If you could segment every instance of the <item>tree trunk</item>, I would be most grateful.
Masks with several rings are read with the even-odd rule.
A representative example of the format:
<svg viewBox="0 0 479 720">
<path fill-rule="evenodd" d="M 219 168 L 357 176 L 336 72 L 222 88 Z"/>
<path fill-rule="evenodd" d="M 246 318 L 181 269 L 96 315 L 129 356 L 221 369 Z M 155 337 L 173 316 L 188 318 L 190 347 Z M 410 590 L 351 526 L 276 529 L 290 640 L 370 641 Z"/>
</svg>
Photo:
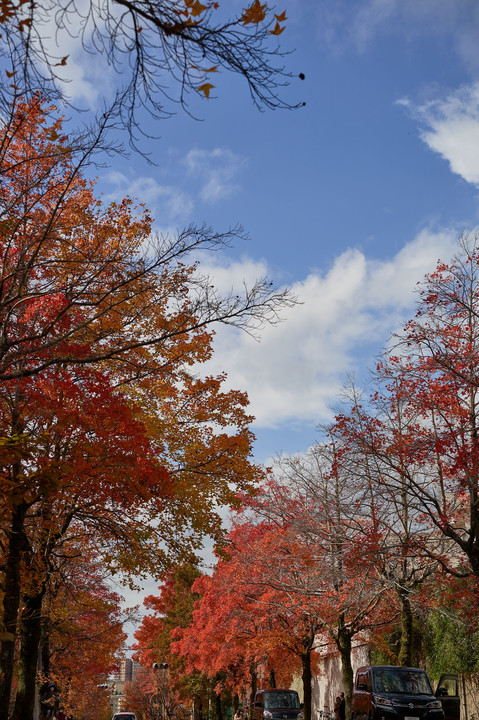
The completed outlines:
<svg viewBox="0 0 479 720">
<path fill-rule="evenodd" d="M 270 669 L 269 674 L 269 687 L 272 688 L 276 688 L 276 678 L 275 671 L 274 669 Z"/>
<path fill-rule="evenodd" d="M 34 705 L 36 684 L 36 674 L 41 636 L 42 616 L 42 602 L 45 592 L 45 586 L 36 594 L 24 598 L 24 606 L 21 614 L 20 635 L 20 652 L 18 678 L 18 684 L 15 704 L 11 720 L 33 720 Z"/>
<path fill-rule="evenodd" d="M 215 697 L 215 702 L 216 716 L 217 720 L 223 720 L 222 705 L 221 698 L 221 694 L 216 692 Z"/>
<path fill-rule="evenodd" d="M 249 717 L 251 718 L 257 687 L 257 682 L 256 665 L 252 664 L 250 668 L 251 685 L 250 698 L 249 713 Z"/>
<path fill-rule="evenodd" d="M 48 677 L 50 673 L 50 652 L 49 633 L 45 627 L 42 623 L 42 629 L 40 643 L 40 650 L 39 657 L 40 659 L 39 668 L 44 676 Z"/>
<path fill-rule="evenodd" d="M 311 659 L 311 648 L 301 655 L 302 665 L 302 679 L 303 689 L 304 705 L 303 710 L 304 720 L 311 720 L 312 715 L 311 713 L 312 697 L 311 680 L 312 682 Z"/>
<path fill-rule="evenodd" d="M 401 628 L 401 632 L 400 647 L 398 655 L 398 664 L 409 668 L 412 664 L 413 626 L 413 617 L 408 591 L 399 590 L 397 593 L 400 604 Z"/>
<path fill-rule="evenodd" d="M 351 649 L 352 645 L 351 640 L 351 631 L 344 627 L 340 627 L 339 629 L 336 643 L 341 657 L 343 686 L 345 697 L 345 714 L 346 720 L 351 717 L 351 705 L 353 685 L 353 672 L 351 658 Z"/>
<path fill-rule="evenodd" d="M 10 699 L 14 665 L 15 640 L 17 627 L 20 598 L 20 575 L 22 551 L 24 546 L 24 523 L 27 507 L 23 502 L 13 507 L 12 511 L 11 528 L 9 532 L 4 569 L 3 589 L 4 593 L 2 608 L 3 634 L 0 646 L 0 718 L 7 718 L 9 714 Z"/>
</svg>

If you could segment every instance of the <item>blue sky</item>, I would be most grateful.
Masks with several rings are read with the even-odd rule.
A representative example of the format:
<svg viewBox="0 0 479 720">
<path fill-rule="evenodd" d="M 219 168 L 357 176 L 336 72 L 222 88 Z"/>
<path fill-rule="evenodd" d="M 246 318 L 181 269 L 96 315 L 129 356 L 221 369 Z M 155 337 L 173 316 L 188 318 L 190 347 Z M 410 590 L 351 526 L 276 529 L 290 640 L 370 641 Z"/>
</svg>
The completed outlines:
<svg viewBox="0 0 479 720">
<path fill-rule="evenodd" d="M 241 79 L 227 74 L 216 75 L 211 99 L 193 98 L 191 109 L 200 122 L 179 111 L 174 118 L 154 124 L 145 116 L 143 128 L 160 138 L 143 143 L 155 164 L 150 166 L 140 155 L 112 158 L 110 167 L 102 171 L 99 188 L 109 200 L 129 193 L 150 206 L 158 229 L 166 232 L 204 221 L 220 231 L 240 222 L 250 234 L 250 241 L 236 245 L 227 254 L 204 260 L 222 288 L 266 273 L 278 286 L 291 286 L 303 304 L 285 313 L 282 325 L 265 329 L 260 343 L 230 330 L 218 331 L 212 370 L 227 371 L 230 386 L 248 391 L 256 436 L 255 458 L 263 463 L 279 452 L 303 452 L 317 437 L 316 424 L 327 422 L 348 373 L 363 379 L 389 337 L 413 311 L 415 285 L 439 258 L 449 260 L 459 233 L 477 226 L 479 170 L 479 7 L 474 0 L 287 0 L 276 8 L 287 13 L 286 29 L 280 38 L 284 49 L 293 51 L 285 62 L 294 77 L 284 97 L 306 105 L 296 110 L 257 112 Z M 113 79 L 97 57 L 81 56 L 72 45 L 67 71 L 75 77 L 69 88 L 77 104 L 93 110 Z M 244 7 L 244 0 L 228 0 L 232 7 Z"/>
<path fill-rule="evenodd" d="M 219 284 L 227 290 L 232 282 L 267 273 L 279 286 L 291 285 L 303 304 L 286 312 L 282 325 L 265 329 L 260 344 L 229 329 L 218 333 L 212 369 L 227 370 L 230 385 L 248 391 L 255 420 L 256 457 L 261 463 L 280 452 L 304 451 L 317 436 L 316 425 L 329 419 L 339 390 L 350 373 L 362 379 L 389 337 L 413 311 L 415 285 L 439 258 L 449 260 L 459 233 L 477 226 L 479 170 L 479 54 L 476 43 L 479 13 L 476 2 L 440 0 L 286 0 L 287 20 L 283 46 L 295 50 L 286 62 L 293 73 L 304 72 L 306 80 L 293 79 L 287 97 L 307 103 L 298 110 L 259 113 L 251 104 L 246 88 L 236 77 L 220 76 L 211 100 L 193 103 L 192 110 L 203 119 L 199 122 L 181 114 L 152 128 L 161 138 L 147 145 L 157 166 L 148 165 L 140 156 L 118 161 L 102 174 L 101 188 L 109 198 L 131 192 L 151 207 L 159 229 L 167 230 L 202 221 L 221 229 L 240 222 L 248 230 L 251 240 L 233 248 L 227 255 L 204 261 Z"/>
</svg>

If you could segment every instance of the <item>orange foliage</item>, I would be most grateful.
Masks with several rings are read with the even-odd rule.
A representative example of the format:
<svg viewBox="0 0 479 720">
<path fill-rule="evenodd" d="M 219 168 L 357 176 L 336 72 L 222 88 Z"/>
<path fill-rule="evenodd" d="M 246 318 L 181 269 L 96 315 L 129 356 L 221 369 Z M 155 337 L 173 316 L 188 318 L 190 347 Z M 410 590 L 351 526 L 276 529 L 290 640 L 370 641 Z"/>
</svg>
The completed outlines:
<svg viewBox="0 0 479 720">
<path fill-rule="evenodd" d="M 131 581 L 147 572 L 159 576 L 173 559 L 192 558 L 205 534 L 221 541 L 221 520 L 213 504 L 237 504 L 236 491 L 251 493 L 259 471 L 250 461 L 252 439 L 245 393 L 223 390 L 224 376 L 196 378 L 189 369 L 206 361 L 212 354 L 211 322 L 238 313 L 228 299 L 211 310 L 209 284 L 202 299 L 195 266 L 181 261 L 194 247 L 216 246 L 202 231 L 158 248 L 149 256 L 141 250 L 151 231 L 148 213 L 127 199 L 104 208 L 94 195 L 94 185 L 82 177 L 72 145 L 41 100 L 36 97 L 30 104 L 21 103 L 0 134 L 0 225 L 3 233 L 0 242 L 4 270 L 0 290 L 1 341 L 0 356 L 0 434 L 5 438 L 0 447 L 2 541 L 5 549 L 4 578 L 8 590 L 3 619 L 8 631 L 2 638 L 13 663 L 13 640 L 22 591 L 24 605 L 40 603 L 52 579 L 61 577 L 63 561 L 75 556 L 83 537 L 94 543 L 104 567 Z M 263 302 L 252 292 L 246 302 L 254 316 Z M 31 613 L 25 612 L 24 622 L 39 622 Z"/>
</svg>

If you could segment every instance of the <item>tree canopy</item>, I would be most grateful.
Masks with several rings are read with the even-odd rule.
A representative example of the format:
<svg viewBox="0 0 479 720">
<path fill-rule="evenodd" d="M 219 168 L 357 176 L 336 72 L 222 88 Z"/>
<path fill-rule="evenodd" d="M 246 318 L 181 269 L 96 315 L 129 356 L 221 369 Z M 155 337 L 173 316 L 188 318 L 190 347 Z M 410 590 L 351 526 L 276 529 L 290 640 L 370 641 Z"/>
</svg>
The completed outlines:
<svg viewBox="0 0 479 720">
<path fill-rule="evenodd" d="M 20 675 L 14 716 L 26 720 L 33 710 L 36 657 L 42 633 L 42 609 L 52 585 L 61 578 L 64 563 L 74 560 L 82 543 L 93 544 L 105 568 L 131 582 L 147 573 L 160 577 L 171 562 L 194 558 L 206 534 L 221 542 L 220 506 L 238 504 L 237 491 L 251 493 L 262 471 L 251 460 L 252 436 L 245 392 L 224 389 L 225 375 L 212 376 L 200 370 L 213 353 L 213 327 L 221 322 L 255 330 L 266 320 L 275 321 L 282 301 L 291 302 L 287 292 L 276 292 L 265 279 L 242 295 L 221 296 L 191 257 L 197 249 L 219 249 L 233 235 L 191 228 L 176 238 L 152 238 L 149 213 L 128 198 L 104 207 L 83 174 L 88 152 L 72 146 L 53 110 L 38 96 L 29 103 L 18 101 L 0 131 L 0 211 L 2 270 L 0 281 L 0 395 L 1 475 L 0 528 L 2 609 L 0 714 L 6 716 L 13 677 L 16 632 L 20 630 Z"/>
</svg>

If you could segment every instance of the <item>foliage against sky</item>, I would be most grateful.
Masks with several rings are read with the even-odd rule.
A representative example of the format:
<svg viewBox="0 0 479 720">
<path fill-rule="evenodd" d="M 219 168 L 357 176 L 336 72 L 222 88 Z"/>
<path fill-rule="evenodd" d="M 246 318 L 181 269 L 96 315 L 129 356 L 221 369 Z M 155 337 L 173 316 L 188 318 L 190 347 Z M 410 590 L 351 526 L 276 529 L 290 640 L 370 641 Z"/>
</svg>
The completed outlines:
<svg viewBox="0 0 479 720">
<path fill-rule="evenodd" d="M 236 489 L 250 493 L 261 471 L 251 460 L 252 437 L 245 393 L 224 390 L 224 375 L 201 375 L 199 368 L 212 354 L 212 325 L 219 322 L 247 324 L 253 333 L 266 320 L 277 321 L 277 309 L 289 298 L 262 278 L 242 295 L 218 293 L 206 276 L 199 274 L 190 254 L 198 247 L 216 249 L 231 235 L 191 227 L 174 238 L 152 238 L 149 214 L 128 198 L 105 206 L 94 195 L 94 184 L 82 175 L 92 146 L 71 144 L 54 109 L 37 95 L 29 102 L 18 101 L 5 121 L 0 134 L 0 214 L 3 269 L 0 311 L 2 316 L 0 406 L 2 445 L 1 557 L 2 561 L 1 712 L 6 715 L 15 662 L 15 635 L 18 626 L 20 645 L 14 718 L 28 718 L 33 711 L 36 659 L 41 638 L 42 606 L 52 583 L 61 578 L 63 563 L 76 555 L 83 541 L 94 544 L 105 568 L 133 586 L 136 578 L 154 574 L 158 579 L 173 560 L 192 558 L 206 535 L 220 543 L 222 532 L 218 507 L 237 504 Z"/>
</svg>

